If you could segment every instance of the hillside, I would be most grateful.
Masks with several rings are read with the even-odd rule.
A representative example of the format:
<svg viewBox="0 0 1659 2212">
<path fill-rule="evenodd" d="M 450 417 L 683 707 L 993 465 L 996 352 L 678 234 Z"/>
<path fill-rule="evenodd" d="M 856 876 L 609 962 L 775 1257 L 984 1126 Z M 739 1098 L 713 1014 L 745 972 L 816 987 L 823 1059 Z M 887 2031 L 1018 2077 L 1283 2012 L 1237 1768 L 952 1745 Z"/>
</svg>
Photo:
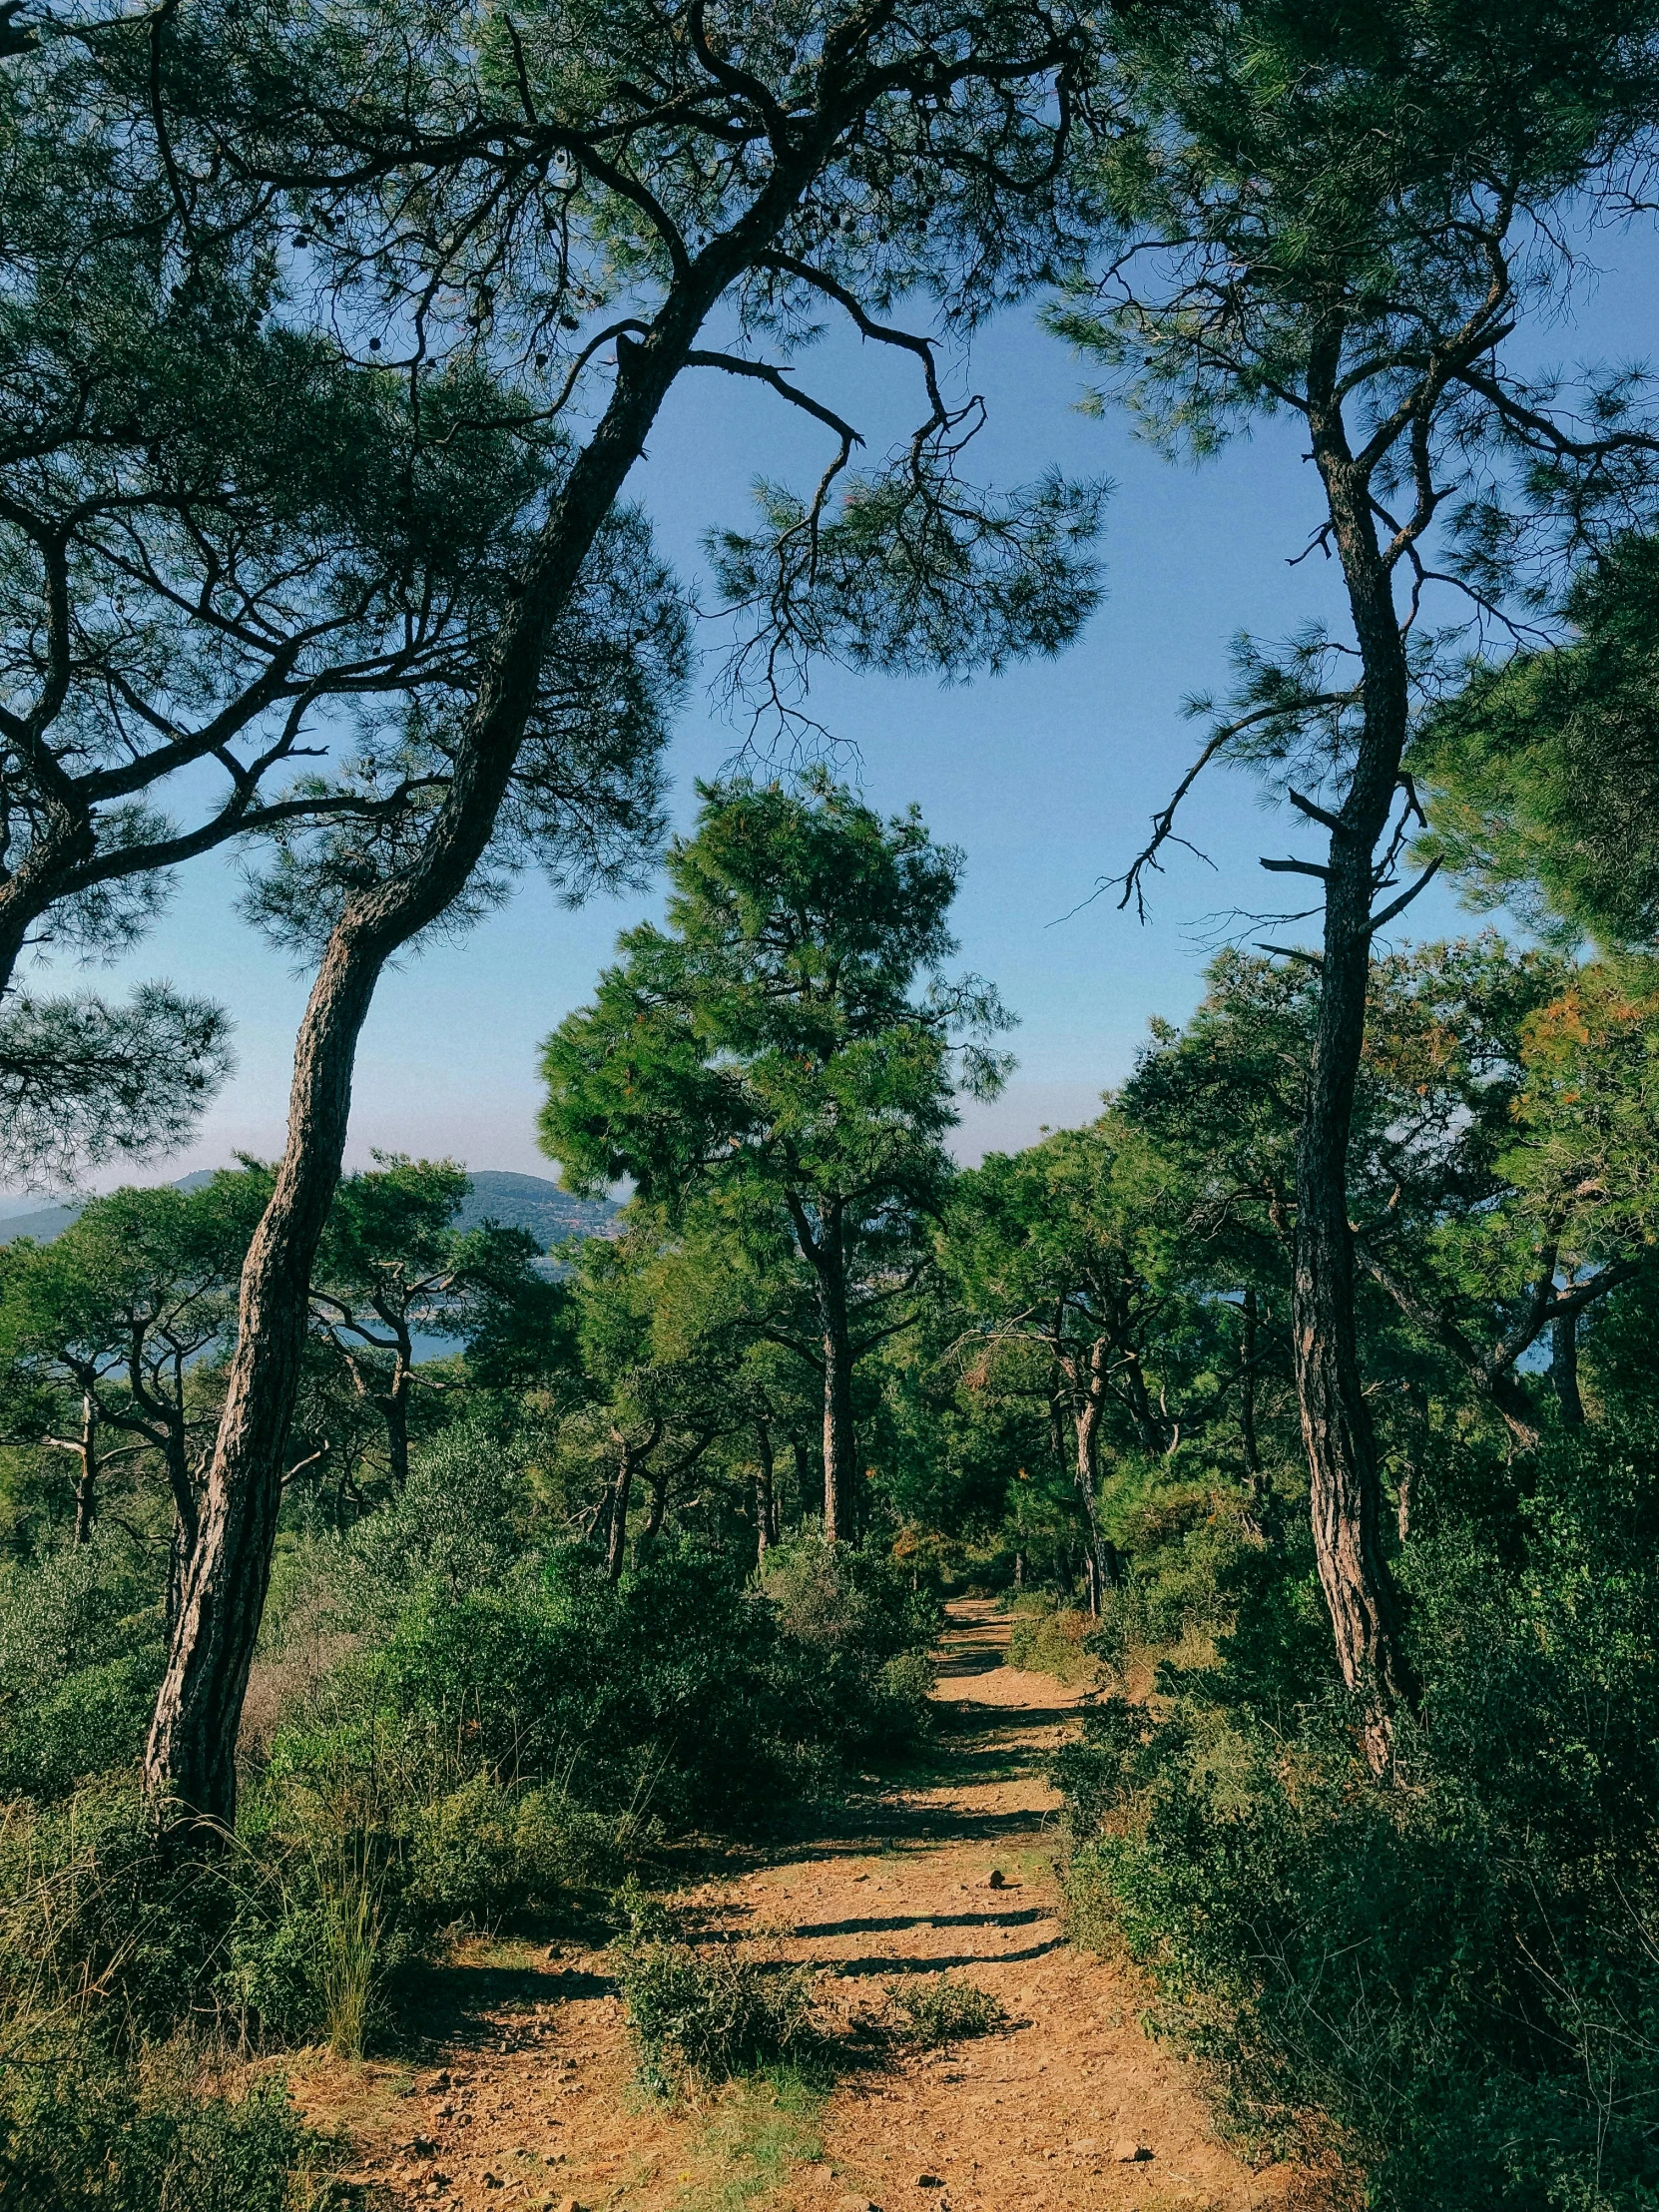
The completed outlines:
<svg viewBox="0 0 1659 2212">
<path fill-rule="evenodd" d="M 531 1232 L 544 1248 L 576 1238 L 606 1233 L 621 1209 L 609 1200 L 586 1201 L 573 1198 L 548 1178 L 502 1171 L 480 1170 L 471 1177 L 471 1191 L 458 1216 L 458 1226 L 469 1229 L 486 1220 Z M 65 1200 L 29 1213 L 0 1218 L 0 1245 L 25 1237 L 50 1244 L 78 1219 L 82 1206 Z M 212 1171 L 203 1170 L 180 1179 L 174 1187 L 193 1191 L 211 1180 Z"/>
<path fill-rule="evenodd" d="M 480 1170 L 471 1177 L 472 1188 L 457 1220 L 462 1228 L 470 1228 L 486 1220 L 523 1229 L 537 1236 L 545 1248 L 573 1238 L 607 1234 L 621 1208 L 610 1200 L 589 1201 L 573 1198 L 550 1179 L 513 1172 Z"/>
</svg>

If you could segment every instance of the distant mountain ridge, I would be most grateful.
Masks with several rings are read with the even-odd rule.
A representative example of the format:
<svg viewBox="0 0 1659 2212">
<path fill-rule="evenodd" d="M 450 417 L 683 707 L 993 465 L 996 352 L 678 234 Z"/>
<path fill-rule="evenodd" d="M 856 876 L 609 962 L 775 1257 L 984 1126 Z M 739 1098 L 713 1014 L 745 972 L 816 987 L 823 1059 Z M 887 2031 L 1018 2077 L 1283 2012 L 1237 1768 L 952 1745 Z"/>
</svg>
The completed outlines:
<svg viewBox="0 0 1659 2212">
<path fill-rule="evenodd" d="M 550 1179 L 505 1171 L 479 1170 L 470 1176 L 470 1191 L 457 1217 L 457 1226 L 468 1230 L 487 1220 L 528 1231 L 544 1249 L 569 1240 L 609 1234 L 621 1208 L 613 1201 L 575 1199 Z M 0 1218 L 0 1245 L 24 1237 L 50 1244 L 78 1219 L 83 1206 L 66 1200 L 31 1213 Z M 211 1182 L 214 1171 L 204 1169 L 180 1179 L 172 1187 L 189 1191 Z"/>
<path fill-rule="evenodd" d="M 536 1236 L 544 1248 L 575 1238 L 608 1235 L 622 1208 L 611 1200 L 584 1200 L 573 1197 L 549 1179 L 505 1171 L 480 1170 L 471 1175 L 471 1190 L 457 1217 L 457 1226 L 467 1230 L 489 1219 L 505 1227 L 519 1227 Z"/>
</svg>

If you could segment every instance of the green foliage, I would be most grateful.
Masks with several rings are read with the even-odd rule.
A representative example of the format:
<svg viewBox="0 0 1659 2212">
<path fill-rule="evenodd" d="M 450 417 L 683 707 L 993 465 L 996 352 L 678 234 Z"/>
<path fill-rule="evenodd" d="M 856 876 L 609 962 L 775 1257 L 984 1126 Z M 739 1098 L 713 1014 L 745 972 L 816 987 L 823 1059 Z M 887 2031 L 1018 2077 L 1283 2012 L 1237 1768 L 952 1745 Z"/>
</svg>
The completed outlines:
<svg viewBox="0 0 1659 2212">
<path fill-rule="evenodd" d="M 0 1798 L 50 1799 L 61 1796 L 86 1777 L 132 1764 L 142 1747 L 165 1653 L 164 1627 L 154 1571 L 124 1533 L 113 1530 L 82 1546 L 58 1545 L 33 1562 L 0 1562 Z"/>
<path fill-rule="evenodd" d="M 999 2031 L 1010 2022 L 1006 2008 L 992 1994 L 965 1978 L 941 1974 L 912 1982 L 888 1982 L 884 1988 L 889 2002 L 905 2021 L 907 2035 L 923 2047 L 931 2048 Z"/>
<path fill-rule="evenodd" d="M 1281 1560 L 1245 1546 L 1225 1579 L 1236 1620 L 1213 1665 L 1167 1672 L 1155 1706 L 1106 1703 L 1059 1765 L 1077 1845 L 1069 1881 L 1081 1916 L 1107 1928 L 1155 1977 L 1166 2023 L 1214 2067 L 1241 2126 L 1280 2138 L 1322 2128 L 1368 2166 L 1376 2205 L 1438 2212 L 1497 2207 L 1645 2205 L 1659 2177 L 1659 2090 L 1646 2045 L 1659 2000 L 1651 1937 L 1658 1910 L 1645 1783 L 1659 1740 L 1659 1690 L 1649 1626 L 1658 1578 L 1651 1436 L 1643 1430 L 1548 1445 L 1535 1456 L 1524 1495 L 1500 1483 L 1480 1450 L 1444 1444 L 1421 1528 L 1400 1562 L 1412 1601 L 1412 1650 L 1426 1680 L 1422 1724 L 1402 1737 L 1398 1787 L 1368 1779 L 1318 1633 L 1305 1539 Z"/>
<path fill-rule="evenodd" d="M 0 2065 L 0 2165 L 8 2195 L 31 2212 L 79 2212 L 79 2207 L 108 2207 L 110 2212 L 296 2212 L 334 2200 L 329 2177 L 339 2161 L 336 2148 L 300 2122 L 279 2079 L 268 2079 L 236 2095 L 194 2080 L 187 2062 L 160 2057 L 125 2069 L 70 2061 L 48 2070 Z"/>
<path fill-rule="evenodd" d="M 1011 1667 L 1045 1673 L 1066 1684 L 1094 1682 L 1099 1668 L 1084 1646 L 1091 1624 L 1089 1615 L 1043 1594 L 1016 1599 L 1005 1662 Z"/>
<path fill-rule="evenodd" d="M 620 1981 L 643 2081 L 660 2094 L 684 2084 L 713 2084 L 811 2054 L 810 1969 L 780 1967 L 747 1955 L 736 1942 L 715 1942 L 701 1949 L 675 1936 L 668 1916 L 645 1900 L 634 1903 L 628 1935 L 617 1946 L 621 1959 Z"/>
<path fill-rule="evenodd" d="M 539 1135 L 577 1189 L 596 1190 L 627 1174 L 645 1202 L 680 1217 L 691 1202 L 720 1209 L 728 1232 L 771 1287 L 774 1312 L 751 1314 L 751 1328 L 819 1366 L 837 1461 L 829 1471 L 836 1537 L 853 1533 L 852 1369 L 898 1322 L 892 1307 L 926 1266 L 923 1220 L 939 1210 L 951 1170 L 941 1139 L 956 1118 L 955 1089 L 989 1095 L 1006 1070 L 986 1040 L 1007 1022 L 991 989 L 973 977 L 945 983 L 940 970 L 955 948 L 946 923 L 961 856 L 934 844 L 915 813 L 886 822 L 821 774 L 793 790 L 744 782 L 704 787 L 697 832 L 670 849 L 667 929 L 642 924 L 622 939 L 622 962 L 603 973 L 594 1004 L 570 1015 L 543 1049 L 547 1093 Z"/>
<path fill-rule="evenodd" d="M 945 924 L 961 856 L 933 844 L 915 816 L 885 824 L 847 792 L 820 779 L 798 793 L 744 784 L 704 787 L 698 832 L 670 849 L 668 930 L 644 924 L 623 939 L 624 963 L 603 975 L 596 1005 L 568 1018 L 544 1050 L 549 1092 L 541 1123 L 543 1145 L 584 1190 L 633 1174 L 648 1197 L 681 1198 L 694 1181 L 753 1182 L 823 1204 L 860 1190 L 873 1235 L 883 1209 L 927 1198 L 943 1173 L 935 1142 L 952 1121 L 949 1036 L 996 1020 L 994 999 L 972 980 L 918 1004 L 911 995 L 918 975 L 934 976 L 955 947 Z M 967 1072 L 994 1086 L 998 1063 L 970 1044 Z"/>
<path fill-rule="evenodd" d="M 312 1763 L 330 1741 L 356 1746 L 354 1757 L 448 1757 L 455 1744 L 482 1770 L 509 1779 L 573 1782 L 582 1803 L 615 1816 L 647 1812 L 677 1828 L 712 1818 L 743 1819 L 847 1758 L 862 1758 L 917 1725 L 920 1686 L 902 1661 L 922 1637 L 908 1603 L 867 1567 L 825 1592 L 807 1570 L 777 1608 L 737 1583 L 728 1564 L 684 1542 L 662 1542 L 613 1586 L 581 1552 L 563 1550 L 496 1587 L 417 1596 L 381 1645 L 345 1666 L 313 1722 L 300 1721 L 273 1747 L 273 1768 Z M 848 1624 L 869 1621 L 867 1643 Z"/>
<path fill-rule="evenodd" d="M 1461 690 L 1434 711 L 1411 751 L 1412 770 L 1426 791 L 1431 829 L 1420 847 L 1423 857 L 1440 856 L 1461 878 L 1473 904 L 1519 907 L 1533 925 L 1555 933 L 1592 934 L 1608 945 L 1650 946 L 1659 935 L 1659 724 L 1655 718 L 1654 612 L 1659 599 L 1659 541 L 1634 533 L 1618 540 L 1576 576 L 1561 609 L 1575 635 L 1557 649 L 1520 652 L 1501 665 L 1476 667 Z"/>
</svg>

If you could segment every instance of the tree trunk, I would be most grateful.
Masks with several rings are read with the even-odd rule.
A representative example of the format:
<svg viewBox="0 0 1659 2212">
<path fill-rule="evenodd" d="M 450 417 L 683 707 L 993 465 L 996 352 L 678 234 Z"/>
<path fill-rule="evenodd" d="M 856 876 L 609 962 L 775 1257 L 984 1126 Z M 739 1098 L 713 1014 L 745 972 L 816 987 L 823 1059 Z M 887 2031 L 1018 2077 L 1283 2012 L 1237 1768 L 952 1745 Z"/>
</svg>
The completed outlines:
<svg viewBox="0 0 1659 2212">
<path fill-rule="evenodd" d="M 418 854 L 390 881 L 352 895 L 330 933 L 296 1042 L 286 1149 L 244 1267 L 237 1339 L 209 1481 L 206 1510 L 146 1749 L 146 1786 L 226 1826 L 236 1816 L 236 1737 L 268 1585 L 280 1500 L 283 1457 L 307 1324 L 309 1273 L 340 1172 L 357 1038 L 384 963 L 460 894 L 488 843 L 533 712 L 552 626 L 577 589 L 581 569 L 708 311 L 759 241 L 710 248 L 676 283 L 647 337 L 629 348 L 603 416 L 554 499 L 502 624 L 454 762 L 451 783 Z M 797 190 L 781 188 L 774 226 L 785 218 Z"/>
<path fill-rule="evenodd" d="M 634 1453 L 624 1442 L 611 1493 L 607 1545 L 607 1578 L 613 1585 L 619 1580 L 624 1567 L 627 1523 L 634 1469 Z"/>
<path fill-rule="evenodd" d="M 1091 1350 L 1085 1386 L 1076 1405 L 1074 1476 L 1084 1528 L 1084 1568 L 1088 1607 L 1092 1617 L 1100 1617 L 1105 1591 L 1115 1587 L 1119 1578 L 1116 1552 L 1099 1527 L 1097 1499 L 1100 1418 L 1103 1410 L 1105 1342 L 1098 1340 Z"/>
<path fill-rule="evenodd" d="M 395 1491 L 401 1492 L 406 1486 L 409 1472 L 408 1401 L 410 1360 L 401 1345 L 396 1357 L 392 1385 L 383 1400 L 387 1437 L 389 1476 Z"/>
<path fill-rule="evenodd" d="M 96 1488 L 98 1472 L 97 1447 L 97 1409 L 94 1397 L 90 1391 L 83 1393 L 83 1423 L 76 1455 L 80 1469 L 75 1482 L 74 1546 L 79 1547 L 88 1543 L 92 1535 L 96 1512 Z"/>
<path fill-rule="evenodd" d="M 1551 1382 L 1557 1397 L 1563 1424 L 1570 1426 L 1583 1425 L 1585 1418 L 1578 1378 L 1577 1313 L 1568 1313 L 1557 1318 L 1551 1326 L 1552 1338 Z"/>
<path fill-rule="evenodd" d="M 769 1426 L 764 1420 L 756 1423 L 758 1452 L 755 1485 L 758 1563 L 764 1561 L 767 1552 L 778 1539 L 775 1485 L 775 1457 Z"/>
<path fill-rule="evenodd" d="M 844 1267 L 839 1245 L 838 1211 L 820 1241 L 818 1282 L 825 1381 L 824 1443 L 825 1510 L 825 1541 L 831 1544 L 856 1540 L 857 1452 L 852 1403 L 852 1356 L 846 1306 Z"/>
<path fill-rule="evenodd" d="M 637 1555 L 642 1554 L 660 1535 L 666 1510 L 669 1483 L 667 1475 L 649 1482 L 649 1504 L 645 1523 L 640 1532 L 637 1547 Z"/>
<path fill-rule="evenodd" d="M 797 1524 L 806 1517 L 810 1510 L 819 1486 L 811 1466 L 810 1447 L 804 1438 L 797 1436 L 790 1438 L 796 1485 L 796 1506 Z"/>
<path fill-rule="evenodd" d="M 235 1740 L 267 1590 L 279 1509 L 285 1446 L 308 1321 L 310 1268 L 338 1179 L 349 1108 L 355 1045 L 385 955 L 342 922 L 330 937 L 299 1032 L 290 1099 L 287 1147 L 243 1269 L 238 1332 L 202 1522 L 152 1728 L 146 1768 L 149 1787 L 176 1796 L 190 1811 L 228 1826 L 235 1817 Z"/>
<path fill-rule="evenodd" d="M 1373 1427 L 1360 1372 L 1355 1305 L 1355 1262 L 1348 1203 L 1347 1166 L 1356 1083 L 1364 1039 L 1371 956 L 1374 855 L 1391 810 L 1407 729 L 1407 669 L 1388 573 L 1377 541 L 1368 473 L 1350 454 L 1339 410 L 1318 404 L 1310 410 L 1315 447 L 1344 569 L 1363 670 L 1362 728 L 1354 770 L 1328 843 L 1319 1018 L 1297 1143 L 1297 1218 L 1292 1312 L 1294 1357 L 1303 1434 L 1310 1468 L 1310 1504 L 1318 1567 L 1344 1679 L 1363 1704 L 1365 1753 L 1375 1773 L 1384 1772 L 1391 1760 L 1391 1714 L 1414 1701 L 1415 1687 L 1402 1646 L 1397 1595 L 1381 1540 L 1382 1487 Z"/>
</svg>

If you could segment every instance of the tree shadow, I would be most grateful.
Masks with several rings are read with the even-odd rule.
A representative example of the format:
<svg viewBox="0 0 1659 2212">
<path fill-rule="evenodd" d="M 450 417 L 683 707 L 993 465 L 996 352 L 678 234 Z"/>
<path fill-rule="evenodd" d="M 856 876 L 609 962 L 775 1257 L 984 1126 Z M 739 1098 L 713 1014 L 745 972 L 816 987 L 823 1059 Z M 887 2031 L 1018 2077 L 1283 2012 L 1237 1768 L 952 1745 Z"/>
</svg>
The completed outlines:
<svg viewBox="0 0 1659 2212">
<path fill-rule="evenodd" d="M 979 1965 L 1002 1965 L 1039 1959 L 1062 1947 L 1064 1938 L 1057 1936 L 1043 1942 L 1014 1951 L 840 1960 L 828 1959 L 815 1962 L 844 1977 L 851 1978 L 930 1973 Z"/>
<path fill-rule="evenodd" d="M 1057 1912 L 1048 1908 L 1036 1907 L 1003 1913 L 971 1913 L 951 1915 L 927 1914 L 845 1920 L 798 1927 L 793 1934 L 798 1938 L 888 1933 L 914 1928 L 946 1928 L 1023 1927 L 1058 1918 Z"/>
</svg>

